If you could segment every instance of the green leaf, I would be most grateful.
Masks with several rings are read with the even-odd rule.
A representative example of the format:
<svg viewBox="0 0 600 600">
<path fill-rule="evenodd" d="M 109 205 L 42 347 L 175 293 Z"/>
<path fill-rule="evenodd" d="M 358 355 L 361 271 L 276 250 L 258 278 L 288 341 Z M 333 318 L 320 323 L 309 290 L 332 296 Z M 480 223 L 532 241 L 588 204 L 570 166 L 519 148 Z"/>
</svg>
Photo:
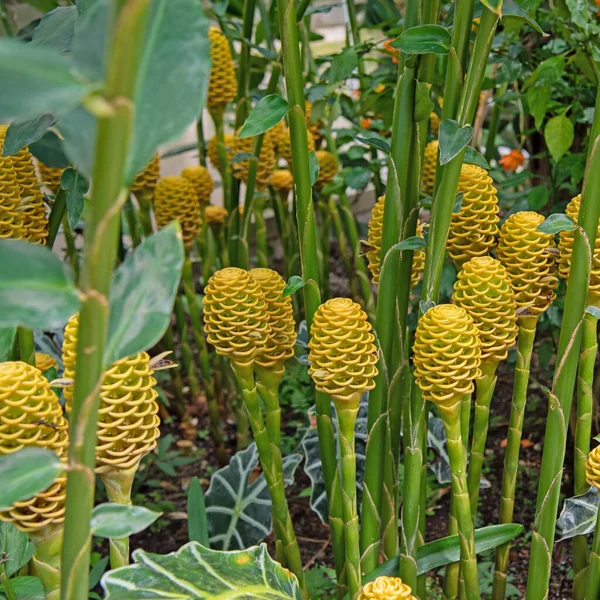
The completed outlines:
<svg viewBox="0 0 600 600">
<path fill-rule="evenodd" d="M 16 332 L 16 327 L 11 327 L 7 328 L 0 328 L 0 363 L 9 360 L 10 353 L 14 336 Z"/>
<path fill-rule="evenodd" d="M 28 576 L 21 576 L 10 580 L 10 584 L 17 600 L 45 600 L 46 596 L 44 592 L 43 584 L 38 577 Z M 3 600 L 6 598 L 0 593 L 0 598 Z"/>
<path fill-rule="evenodd" d="M 409 250 L 416 250 L 424 248 L 426 246 L 426 242 L 424 238 L 419 236 L 412 236 L 394 245 L 393 248 L 400 251 Z"/>
<path fill-rule="evenodd" d="M 351 189 L 360 190 L 366 187 L 371 179 L 372 173 L 369 168 L 358 166 L 354 167 L 351 167 L 344 171 L 345 182 Z"/>
<path fill-rule="evenodd" d="M 406 54 L 425 54 L 430 53 L 446 55 L 449 51 L 451 46 L 451 35 L 449 31 L 441 26 L 432 24 L 413 27 L 406 30 L 395 39 L 390 45 Z"/>
<path fill-rule="evenodd" d="M 336 55 L 331 62 L 331 66 L 328 72 L 328 83 L 333 84 L 345 80 L 352 75 L 353 71 L 358 67 L 358 58 L 356 50 L 354 47 L 349 47 L 344 49 L 341 53 Z"/>
<path fill-rule="evenodd" d="M 60 185 L 62 189 L 66 191 L 66 200 L 67 218 L 69 226 L 73 231 L 78 224 L 84 207 L 83 197 L 89 188 L 89 182 L 76 170 L 72 168 L 68 168 L 62 173 Z"/>
<path fill-rule="evenodd" d="M 527 195 L 527 206 L 529 210 L 534 211 L 539 211 L 547 204 L 549 195 L 548 188 L 545 184 L 541 184 L 530 189 Z"/>
<path fill-rule="evenodd" d="M 502 7 L 502 19 L 510 21 L 514 20 L 526 22 L 528 24 L 539 33 L 544 36 L 548 36 L 536 21 L 530 17 L 528 12 L 522 8 L 513 0 L 503 0 Z"/>
<path fill-rule="evenodd" d="M 44 13 L 48 12 L 52 10 L 58 6 L 58 0 L 18 0 L 22 3 L 25 2 L 39 11 L 39 12 Z M 77 4 L 78 3 L 83 0 L 78 0 Z"/>
<path fill-rule="evenodd" d="M 563 508 L 556 523 L 557 532 L 559 536 L 558 542 L 580 535 L 586 535 L 594 531 L 596 523 L 600 501 L 597 488 L 592 486 L 585 493 L 569 498 L 565 499 Z"/>
<path fill-rule="evenodd" d="M 85 79 L 82 74 L 77 72 L 71 59 L 52 49 L 37 47 L 10 39 L 0 39 L 0 79 L 3 83 L 3 91 L 0 95 L 0 120 L 5 122 L 15 119 L 28 119 L 38 116 L 42 113 L 63 113 L 76 106 L 93 88 Z"/>
<path fill-rule="evenodd" d="M 455 201 L 453 207 L 453 213 L 459 213 L 461 209 L 464 197 L 464 192 L 462 191 L 457 193 L 455 197 Z"/>
<path fill-rule="evenodd" d="M 69 159 L 65 153 L 62 140 L 52 131 L 46 131 L 40 139 L 30 144 L 29 148 L 32 154 L 46 165 L 50 167 L 59 168 L 66 168 L 69 164 Z"/>
<path fill-rule="evenodd" d="M 255 600 L 302 600 L 302 594 L 295 576 L 270 558 L 265 545 L 241 551 L 223 552 L 208 549 L 195 542 L 190 542 L 176 552 L 165 555 L 152 554 L 138 549 L 132 555 L 136 564 L 110 571 L 102 577 L 102 584 L 106 592 L 105 600 L 141 600 L 151 598 L 182 598 L 190 597 L 188 590 L 193 590 L 194 600 L 208 600 L 235 595 L 236 598 L 251 598 Z"/>
<path fill-rule="evenodd" d="M 54 49 L 61 53 L 70 51 L 73 38 L 75 31 L 75 25 L 78 15 L 76 6 L 69 6 L 67 7 L 59 7 L 44 15 L 33 33 L 32 46 L 39 46 Z"/>
<path fill-rule="evenodd" d="M 71 269 L 60 260 L 50 249 L 18 240 L 0 240 L 0 311 L 0 328 L 5 328 L 22 326 L 31 329 L 40 329 L 45 330 L 62 328 L 67 321 L 79 309 L 79 296 L 75 286 Z"/>
<path fill-rule="evenodd" d="M 104 538 L 123 538 L 141 532 L 153 523 L 160 517 L 162 513 L 153 511 L 147 508 L 140 506 L 111 503 L 103 503 L 94 507 L 90 522 L 91 533 L 96 536 Z"/>
<path fill-rule="evenodd" d="M 40 116 L 26 121 L 13 121 L 9 126 L 6 133 L 2 156 L 11 156 L 17 153 L 24 147 L 38 140 L 43 136 L 47 129 L 56 123 L 57 118 L 50 114 L 44 114 Z"/>
<path fill-rule="evenodd" d="M 125 260 L 114 273 L 110 291 L 110 314 L 108 334 L 104 360 L 107 366 L 119 359 L 148 349 L 160 340 L 169 323 L 179 284 L 184 258 L 184 251 L 179 223 L 172 223 L 146 239 Z"/>
<path fill-rule="evenodd" d="M 534 118 L 536 129 L 540 130 L 543 121 L 546 114 L 547 108 L 551 98 L 552 88 L 550 84 L 544 84 L 540 85 L 533 85 L 527 89 L 526 96 L 529 112 Z"/>
<path fill-rule="evenodd" d="M 378 136 L 372 135 L 374 136 L 362 135 L 357 135 L 353 137 L 359 142 L 382 151 L 389 155 L 390 151 L 390 147 L 388 143 L 384 140 Z"/>
<path fill-rule="evenodd" d="M 459 128 L 457 121 L 445 119 L 440 123 L 439 139 L 440 164 L 443 165 L 448 163 L 462 151 L 471 140 L 473 133 L 473 127 L 468 125 Z"/>
<path fill-rule="evenodd" d="M 27 564 L 35 552 L 35 548 L 33 544 L 26 533 L 19 531 L 13 523 L 7 522 L 0 522 L 0 553 L 7 555 L 7 559 L 4 565 L 6 573 L 9 577 L 19 571 L 23 566 Z"/>
<path fill-rule="evenodd" d="M 29 499 L 50 487 L 60 473 L 64 471 L 66 467 L 59 459 L 54 452 L 38 447 L 29 447 L 7 455 L 0 456 L 0 481 L 5 482 L 0 488 L 0 509 L 10 508 L 14 503 Z"/>
<path fill-rule="evenodd" d="M 593 317 L 597 319 L 600 319 L 600 307 L 594 306 L 588 306 L 585 311 L 585 312 L 589 314 Z"/>
<path fill-rule="evenodd" d="M 433 308 L 436 304 L 434 301 L 427 301 L 421 300 L 419 303 L 419 309 L 422 315 L 426 313 L 429 309 Z"/>
<path fill-rule="evenodd" d="M 308 282 L 303 280 L 303 278 L 295 275 L 290 277 L 282 293 L 282 298 L 285 298 L 294 294 L 305 286 Z"/>
<path fill-rule="evenodd" d="M 491 11 L 499 16 L 502 14 L 503 0 L 481 0 L 481 3 L 485 6 Z"/>
<path fill-rule="evenodd" d="M 430 93 L 431 85 L 428 83 L 418 81 L 416 85 L 415 100 L 415 104 L 413 114 L 413 118 L 415 122 L 426 120 L 428 120 L 434 109 L 434 105 L 430 98 Z"/>
<path fill-rule="evenodd" d="M 552 158 L 557 161 L 568 151 L 572 144 L 574 139 L 574 125 L 566 115 L 562 114 L 549 119 L 544 130 L 544 137 Z"/>
<path fill-rule="evenodd" d="M 573 231 L 578 227 L 568 215 L 560 213 L 555 213 L 548 216 L 541 224 L 537 226 L 538 230 L 544 233 L 553 235 L 563 231 Z"/>
<path fill-rule="evenodd" d="M 464 157 L 463 162 L 469 164 L 473 164 L 482 168 L 489 171 L 491 167 L 482 154 L 473 147 L 467 146 Z"/>
<path fill-rule="evenodd" d="M 206 510 L 204 494 L 199 479 L 194 476 L 188 489 L 187 498 L 188 532 L 188 539 L 199 543 L 206 547 L 210 547 L 209 540 L 207 515 Z"/>
<path fill-rule="evenodd" d="M 315 151 L 311 151 L 309 154 L 309 166 L 310 178 L 311 186 L 314 186 L 318 179 L 320 171 L 320 165 L 317 157 Z"/>
<path fill-rule="evenodd" d="M 289 108 L 287 101 L 280 96 L 273 94 L 262 98 L 252 111 L 246 120 L 238 136 L 240 138 L 252 137 L 265 132 L 276 125 L 287 115 Z"/>
</svg>

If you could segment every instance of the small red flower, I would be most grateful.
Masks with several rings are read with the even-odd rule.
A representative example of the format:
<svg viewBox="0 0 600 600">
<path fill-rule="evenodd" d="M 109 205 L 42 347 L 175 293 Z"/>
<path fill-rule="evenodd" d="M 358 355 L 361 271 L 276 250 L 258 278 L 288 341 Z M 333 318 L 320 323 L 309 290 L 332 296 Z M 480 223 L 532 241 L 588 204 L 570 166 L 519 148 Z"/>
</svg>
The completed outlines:
<svg viewBox="0 0 600 600">
<path fill-rule="evenodd" d="M 502 166 L 503 170 L 509 171 L 513 171 L 524 164 L 525 158 L 521 151 L 517 149 L 513 149 L 506 155 L 499 160 L 499 164 Z"/>
</svg>

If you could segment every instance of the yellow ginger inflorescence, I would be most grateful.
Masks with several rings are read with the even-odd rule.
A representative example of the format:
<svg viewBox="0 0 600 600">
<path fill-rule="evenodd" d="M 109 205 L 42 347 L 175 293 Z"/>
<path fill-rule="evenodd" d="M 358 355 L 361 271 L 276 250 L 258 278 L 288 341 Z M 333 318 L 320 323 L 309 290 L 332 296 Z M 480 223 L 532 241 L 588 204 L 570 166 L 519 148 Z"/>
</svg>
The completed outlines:
<svg viewBox="0 0 600 600">
<path fill-rule="evenodd" d="M 567 279 L 568 277 L 571 264 L 575 231 L 561 231 L 559 234 L 559 245 L 560 255 L 558 258 L 558 265 L 559 273 L 562 278 Z M 600 224 L 595 243 L 593 260 L 588 293 L 595 305 L 600 304 Z M 581 195 L 578 195 L 571 200 L 566 208 L 566 213 L 577 225 L 580 207 Z"/>
<path fill-rule="evenodd" d="M 160 159 L 157 152 L 154 156 L 142 171 L 137 174 L 131 186 L 131 191 L 135 194 L 146 194 L 150 195 L 154 194 L 160 175 Z"/>
<path fill-rule="evenodd" d="M 421 318 L 418 323 L 413 346 L 416 383 L 422 391 L 424 398 L 436 404 L 449 405 L 462 401 L 463 397 L 473 392 L 475 379 L 480 376 L 481 350 L 478 330 L 472 318 L 465 309 L 453 304 L 442 304 L 430 308 Z"/>
<path fill-rule="evenodd" d="M 286 129 L 285 121 L 283 118 L 281 121 L 267 132 L 271 137 L 274 147 L 276 154 L 278 154 L 282 142 L 282 138 L 284 134 Z"/>
<path fill-rule="evenodd" d="M 499 362 L 507 357 L 508 349 L 515 344 L 518 330 L 515 295 L 505 268 L 498 260 L 488 257 L 475 257 L 463 264 L 454 287 L 453 302 L 467 311 L 473 319 L 479 331 L 482 361 L 490 361 Z"/>
<path fill-rule="evenodd" d="M 174 221 L 180 221 L 184 246 L 189 249 L 200 232 L 201 224 L 201 217 L 200 208 L 193 189 L 188 180 L 181 176 L 167 176 L 159 181 L 154 195 L 154 207 L 157 226 L 161 228 Z"/>
<path fill-rule="evenodd" d="M 230 267 L 218 271 L 210 278 L 205 289 L 204 306 L 205 329 L 208 341 L 219 355 L 226 356 L 232 363 L 244 366 L 252 365 L 256 357 L 264 352 L 271 334 L 266 301 L 259 285 L 246 271 L 235 267 Z"/>
<path fill-rule="evenodd" d="M 206 204 L 210 201 L 210 197 L 214 187 L 214 182 L 208 170 L 203 165 L 193 165 L 183 169 L 181 176 L 188 180 L 195 192 L 198 199 L 201 204 Z"/>
<path fill-rule="evenodd" d="M 421 188 L 424 193 L 430 195 L 433 193 L 435 179 L 436 167 L 439 144 L 437 140 L 434 140 L 426 145 L 424 152 L 423 164 L 422 165 L 421 184 Z"/>
<path fill-rule="evenodd" d="M 518 309 L 527 309 L 527 316 L 539 316 L 550 306 L 555 297 L 555 290 L 558 284 L 555 258 L 553 252 L 555 246 L 553 236 L 540 231 L 536 228 L 544 221 L 544 216 L 528 210 L 512 214 L 502 226 L 497 250 L 498 257 L 508 272 L 515 295 Z"/>
<path fill-rule="evenodd" d="M 268 368 L 282 364 L 294 355 L 294 347 L 296 340 L 296 331 L 293 311 L 292 296 L 282 297 L 286 283 L 278 273 L 268 268 L 255 268 L 250 271 L 250 275 L 258 285 L 265 299 L 270 329 L 270 333 L 263 351 L 255 357 L 255 362 L 259 367 Z"/>
<path fill-rule="evenodd" d="M 271 180 L 271 184 L 276 191 L 285 194 L 289 194 L 290 191 L 292 191 L 294 185 L 293 176 L 290 170 L 283 169 L 278 169 L 273 172 Z"/>
<path fill-rule="evenodd" d="M 24 448 L 35 447 L 45 448 L 56 453 L 62 461 L 67 461 L 68 447 L 68 423 L 64 416 L 58 398 L 52 390 L 50 384 L 39 369 L 20 361 L 0 363 L 0 455 L 6 455 Z M 0 514 L 0 520 L 11 521 L 20 529 L 27 532 L 34 532 L 51 525 L 62 523 L 64 519 L 65 477 L 61 475 L 48 489 L 31 499 L 19 502 Z"/>
<path fill-rule="evenodd" d="M 208 205 L 205 209 L 204 214 L 206 221 L 209 225 L 223 225 L 226 220 L 228 215 L 228 211 L 224 207 L 212 205 Z"/>
<path fill-rule="evenodd" d="M 210 52 L 212 64 L 210 76 L 207 103 L 209 110 L 214 111 L 224 111 L 226 104 L 233 101 L 237 93 L 237 82 L 234 64 L 228 39 L 217 27 L 210 27 L 208 33 L 210 41 Z"/>
<path fill-rule="evenodd" d="M 347 298 L 332 298 L 320 306 L 315 314 L 310 333 L 309 352 L 310 367 L 309 371 L 318 391 L 329 394 L 335 402 L 351 407 L 358 406 L 362 394 L 374 387 L 374 379 L 377 374 L 377 352 L 367 315 L 358 304 Z"/>
<path fill-rule="evenodd" d="M 287 163 L 290 170 L 293 168 L 292 161 L 292 153 L 290 133 L 289 128 L 285 128 L 281 134 L 278 143 L 278 150 L 279 154 Z M 308 153 L 315 150 L 315 142 L 314 138 L 310 132 L 307 133 Z"/>
<path fill-rule="evenodd" d="M 221 167 L 218 148 L 218 140 L 216 136 L 214 136 L 208 141 L 206 152 L 211 163 L 217 170 L 221 171 Z M 235 140 L 235 136 L 232 134 L 224 134 L 224 148 L 225 148 L 227 164 L 230 164 L 233 157 L 233 148 Z"/>
<path fill-rule="evenodd" d="M 491 178 L 483 168 L 470 164 L 463 164 L 457 191 L 464 193 L 461 209 L 458 213 L 454 213 L 452 217 L 447 246 L 451 258 L 459 265 L 474 257 L 487 255 L 495 245 L 498 232 L 498 204 L 497 191 Z"/>
<path fill-rule="evenodd" d="M 412 589 L 399 578 L 395 577 L 380 576 L 373 581 L 365 584 L 358 595 L 357 600 L 416 600 L 412 593 Z"/>
<path fill-rule="evenodd" d="M 0 239 L 6 238 L 13 239 L 26 239 L 27 234 L 24 216 L 21 205 L 21 195 L 11 157 L 0 157 Z"/>
<path fill-rule="evenodd" d="M 43 186 L 47 187 L 52 193 L 56 195 L 60 188 L 61 179 L 64 168 L 50 167 L 38 160 L 38 168 L 41 184 Z"/>
<path fill-rule="evenodd" d="M 319 143 L 322 137 L 321 133 L 322 123 L 320 120 L 313 121 L 311 117 L 312 107 L 312 103 L 306 100 L 305 105 L 305 114 L 307 129 L 309 133 L 309 137 L 312 136 L 316 144 L 320 144 Z"/>
<path fill-rule="evenodd" d="M 600 446 L 596 446 L 589 454 L 588 459 L 586 465 L 586 480 L 588 484 L 595 487 L 600 490 Z"/>
<path fill-rule="evenodd" d="M 430 129 L 431 133 L 433 136 L 437 136 L 439 131 L 441 120 L 439 116 L 436 112 L 432 112 L 431 111 L 429 120 L 430 122 Z"/>
<path fill-rule="evenodd" d="M 270 184 L 272 175 L 275 165 L 275 155 L 272 136 L 264 135 L 258 160 L 256 179 L 256 186 L 258 190 L 263 190 Z M 245 152 L 253 154 L 254 137 L 240 138 L 236 136 L 234 140 L 233 151 L 234 157 L 239 154 Z M 250 163 L 249 159 L 232 164 L 233 174 L 237 179 L 247 181 Z"/>
<path fill-rule="evenodd" d="M 159 423 L 156 384 L 148 353 L 142 352 L 133 356 L 118 360 L 105 371 L 100 392 L 100 406 L 98 418 L 98 438 L 96 448 L 96 472 L 100 474 L 131 469 L 136 467 L 141 459 L 155 448 L 160 434 Z M 74 379 L 79 315 L 70 318 L 65 330 L 63 348 L 64 378 Z M 64 391 L 67 413 L 72 409 L 73 389 L 68 387 Z"/>
<path fill-rule="evenodd" d="M 51 356 L 47 354 L 43 353 L 35 353 L 35 366 L 43 373 L 51 368 L 56 367 L 56 360 Z"/>
<path fill-rule="evenodd" d="M 330 152 L 323 150 L 319 150 L 315 152 L 320 168 L 319 174 L 315 186 L 318 190 L 333 180 L 338 170 L 338 164 L 334 156 Z"/>
</svg>

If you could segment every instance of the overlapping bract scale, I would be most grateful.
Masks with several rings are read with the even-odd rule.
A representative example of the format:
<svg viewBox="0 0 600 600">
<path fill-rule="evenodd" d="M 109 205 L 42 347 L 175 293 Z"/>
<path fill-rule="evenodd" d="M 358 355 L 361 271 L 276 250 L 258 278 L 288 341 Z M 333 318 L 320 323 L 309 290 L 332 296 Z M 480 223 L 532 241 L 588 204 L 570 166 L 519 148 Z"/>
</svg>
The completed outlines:
<svg viewBox="0 0 600 600">
<path fill-rule="evenodd" d="M 57 167 L 50 167 L 38 160 L 38 168 L 41 185 L 49 189 L 52 193 L 56 195 L 60 188 L 61 179 L 64 169 Z"/>
<path fill-rule="evenodd" d="M 51 368 L 56 367 L 56 360 L 51 356 L 47 354 L 43 353 L 35 353 L 35 366 L 43 373 Z"/>
<path fill-rule="evenodd" d="M 275 190 L 275 191 L 287 194 L 293 189 L 294 185 L 293 175 L 290 170 L 284 169 L 278 169 L 273 172 L 271 180 L 271 184 Z"/>
<path fill-rule="evenodd" d="M 209 141 L 206 149 L 207 155 L 211 163 L 217 170 L 221 171 L 221 166 L 219 157 L 218 140 L 216 136 L 213 136 Z M 227 164 L 230 163 L 233 156 L 233 149 L 235 138 L 234 134 L 224 134 L 224 146 Z"/>
<path fill-rule="evenodd" d="M 224 207 L 213 205 L 209 205 L 205 208 L 204 215 L 206 222 L 210 225 L 215 225 L 219 226 L 224 224 L 226 220 L 228 215 L 228 211 Z"/>
<path fill-rule="evenodd" d="M 586 480 L 588 484 L 595 487 L 600 490 L 600 446 L 598 446 L 589 453 L 588 459 L 586 465 Z"/>
<path fill-rule="evenodd" d="M 373 581 L 365 584 L 358 595 L 357 600 L 414 600 L 411 587 L 404 583 L 401 579 L 396 577 L 380 576 Z"/>
<path fill-rule="evenodd" d="M 337 173 L 338 169 L 338 164 L 333 154 L 325 150 L 317 150 L 315 153 L 319 164 L 320 170 L 315 186 L 319 189 L 332 181 Z"/>
<path fill-rule="evenodd" d="M 208 109 L 220 111 L 224 110 L 226 104 L 233 101 L 237 92 L 237 80 L 230 47 L 229 42 L 224 34 L 217 27 L 210 27 L 208 32 L 210 43 L 210 54 L 212 63 L 209 84 L 207 103 Z"/>
<path fill-rule="evenodd" d="M 277 145 L 279 155 L 286 161 L 289 169 L 293 170 L 292 157 L 291 133 L 289 128 L 285 128 L 279 135 Z M 307 148 L 309 153 L 315 150 L 315 140 L 310 131 L 307 134 Z"/>
<path fill-rule="evenodd" d="M 422 167 L 421 182 L 421 188 L 424 193 L 430 195 L 433 193 L 435 178 L 436 166 L 439 144 L 437 140 L 435 140 L 428 143 L 425 148 Z"/>
<path fill-rule="evenodd" d="M 21 209 L 21 197 L 20 190 L 12 162 L 11 157 L 0 157 L 0 239 L 26 239 L 27 234 L 24 215 Z"/>
<path fill-rule="evenodd" d="M 256 179 L 256 189 L 263 190 L 270 184 L 275 165 L 275 155 L 272 136 L 264 135 L 258 160 Z M 245 153 L 253 154 L 254 137 L 240 138 L 236 136 L 234 140 L 233 149 L 234 158 L 237 154 Z M 249 159 L 233 163 L 232 167 L 234 176 L 239 180 L 247 181 L 250 163 Z"/>
<path fill-rule="evenodd" d="M 183 169 L 181 174 L 191 185 L 198 199 L 201 204 L 206 204 L 210 201 L 210 197 L 214 187 L 214 182 L 208 170 L 203 165 L 193 165 Z"/>
<path fill-rule="evenodd" d="M 143 194 L 152 195 L 156 188 L 160 175 L 160 159 L 157 152 L 143 170 L 137 174 L 131 186 L 131 191 L 135 194 Z"/>
</svg>

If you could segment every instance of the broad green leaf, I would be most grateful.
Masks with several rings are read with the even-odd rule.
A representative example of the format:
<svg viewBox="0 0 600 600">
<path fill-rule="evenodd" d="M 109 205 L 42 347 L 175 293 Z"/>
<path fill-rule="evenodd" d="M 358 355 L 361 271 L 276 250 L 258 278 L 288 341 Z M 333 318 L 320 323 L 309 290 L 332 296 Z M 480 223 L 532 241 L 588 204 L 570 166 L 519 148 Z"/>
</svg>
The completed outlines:
<svg viewBox="0 0 600 600">
<path fill-rule="evenodd" d="M 282 298 L 290 296 L 294 294 L 305 286 L 308 282 L 304 281 L 302 277 L 295 275 L 290 277 L 282 293 Z"/>
<path fill-rule="evenodd" d="M 422 315 L 435 306 L 437 304 L 433 301 L 427 301 L 421 300 L 419 303 L 419 310 Z"/>
<path fill-rule="evenodd" d="M 451 35 L 449 31 L 442 26 L 430 24 L 413 27 L 406 30 L 395 39 L 390 45 L 406 54 L 425 54 L 430 53 L 447 55 L 451 46 Z"/>
<path fill-rule="evenodd" d="M 443 165 L 448 163 L 462 151 L 471 140 L 473 133 L 473 127 L 468 125 L 460 128 L 455 120 L 445 119 L 440 123 L 439 138 L 439 142 L 440 164 Z"/>
<path fill-rule="evenodd" d="M 344 170 L 345 181 L 348 187 L 356 190 L 360 190 L 366 187 L 371 179 L 372 173 L 370 169 L 360 166 L 356 166 Z"/>
<path fill-rule="evenodd" d="M 414 121 L 417 122 L 430 119 L 429 118 L 434 109 L 434 105 L 430 98 L 430 93 L 431 85 L 428 83 L 418 81 L 416 85 L 415 98 L 415 104 L 413 114 Z"/>
<path fill-rule="evenodd" d="M 84 207 L 84 196 L 87 192 L 89 188 L 89 182 L 76 170 L 72 168 L 68 168 L 62 173 L 60 186 L 66 193 L 66 202 L 67 218 L 69 226 L 73 231 L 78 224 Z"/>
<path fill-rule="evenodd" d="M 464 193 L 465 192 L 461 191 L 456 193 L 455 200 L 453 207 L 453 213 L 459 213 L 462 207 L 462 205 L 464 197 Z"/>
<path fill-rule="evenodd" d="M 184 251 L 179 223 L 172 223 L 146 239 L 125 260 L 114 273 L 110 291 L 110 310 L 108 336 L 104 357 L 105 364 L 109 365 L 124 357 L 134 355 L 151 347 L 160 340 L 170 322 L 173 306 L 177 292 L 184 260 Z"/>
<path fill-rule="evenodd" d="M 37 447 L 29 447 L 7 455 L 0 456 L 0 481 L 4 482 L 0 489 L 0 508 L 5 509 L 10 507 L 16 502 L 29 499 L 50 487 L 60 473 L 65 470 L 65 464 L 60 462 L 56 454 L 51 451 Z"/>
<path fill-rule="evenodd" d="M 73 38 L 78 14 L 76 6 L 70 6 L 66 7 L 59 7 L 44 15 L 39 24 L 33 33 L 33 38 L 31 44 L 34 46 L 41 46 L 54 49 L 61 53 L 68 52 L 71 48 Z"/>
<path fill-rule="evenodd" d="M 62 113 L 78 105 L 85 96 L 92 91 L 93 87 L 82 74 L 77 72 L 71 59 L 52 49 L 37 47 L 10 39 L 0 39 L 0 79 L 3 83 L 3 91 L 0 95 L 0 121 L 6 122 L 15 119 L 30 119 L 44 113 Z"/>
<path fill-rule="evenodd" d="M 102 579 L 102 585 L 106 591 L 105 600 L 146 600 L 152 598 L 193 598 L 197 600 L 212 600 L 218 598 L 246 598 L 254 600 L 302 600 L 302 594 L 295 576 L 270 558 L 265 545 L 252 547 L 242 551 L 224 552 L 207 549 L 196 542 L 190 542 L 175 552 L 165 555 L 151 554 L 139 549 L 132 554 L 135 564 L 108 572 Z"/>
<path fill-rule="evenodd" d="M 503 4 L 503 0 L 481 0 L 482 4 L 487 7 L 491 11 L 500 16 L 502 13 Z"/>
<path fill-rule="evenodd" d="M 375 135 L 356 135 L 355 138 L 359 142 L 367 145 L 382 151 L 389 155 L 390 149 L 389 143 L 384 140 L 380 137 Z"/>
<path fill-rule="evenodd" d="M 426 242 L 424 238 L 417 236 L 412 236 L 398 243 L 393 246 L 394 249 L 402 251 L 407 250 L 416 250 L 424 248 L 426 246 Z"/>
<path fill-rule="evenodd" d="M 262 98 L 252 111 L 246 120 L 238 136 L 240 138 L 252 137 L 265 132 L 276 125 L 287 115 L 289 108 L 287 101 L 280 96 L 273 94 Z"/>
<path fill-rule="evenodd" d="M 43 584 L 38 577 L 30 576 L 21 576 L 10 580 L 10 584 L 13 592 L 15 594 L 16 600 L 45 600 L 46 596 L 44 592 Z M 5 597 L 0 590 L 0 599 L 5 600 Z"/>
<path fill-rule="evenodd" d="M 253 154 L 248 152 L 241 152 L 237 154 L 231 159 L 231 164 L 234 164 L 242 162 L 249 160 L 253 158 Z"/>
<path fill-rule="evenodd" d="M 193 142 L 195 143 L 185 144 L 179 145 L 161 154 L 161 158 L 167 158 L 183 154 L 192 151 L 198 151 L 198 146 L 197 142 Z"/>
<path fill-rule="evenodd" d="M 80 300 L 74 283 L 71 269 L 65 264 L 50 249 L 18 240 L 0 240 L 0 324 L 0 328 L 5 328 L 21 326 L 31 329 L 49 330 L 62 327 L 73 314 L 77 312 Z"/>
<path fill-rule="evenodd" d="M 565 499 L 564 505 L 556 524 L 558 536 L 557 542 L 562 541 L 580 535 L 586 535 L 594 531 L 596 523 L 600 501 L 597 488 L 592 485 L 589 490 L 582 494 Z"/>
<path fill-rule="evenodd" d="M 57 168 L 66 168 L 69 164 L 69 159 L 65 153 L 62 140 L 52 131 L 47 131 L 36 141 L 32 142 L 29 146 L 30 152 L 47 166 Z"/>
<path fill-rule="evenodd" d="M 147 528 L 159 518 L 162 513 L 153 511 L 147 508 L 140 506 L 111 503 L 103 503 L 94 507 L 90 522 L 91 533 L 96 536 L 106 538 L 123 538 L 140 532 Z"/>
<path fill-rule="evenodd" d="M 541 184 L 530 189 L 527 195 L 527 206 L 529 210 L 534 211 L 539 211 L 547 204 L 549 195 L 548 188 L 546 184 Z"/>
<path fill-rule="evenodd" d="M 573 221 L 568 215 L 560 213 L 555 213 L 548 216 L 541 224 L 537 226 L 538 230 L 544 233 L 553 235 L 562 231 L 574 231 L 577 227 Z"/>
<path fill-rule="evenodd" d="M 188 540 L 197 542 L 206 547 L 210 547 L 208 528 L 208 524 L 204 494 L 199 479 L 194 476 L 188 489 L 187 498 L 188 532 Z"/>
<path fill-rule="evenodd" d="M 315 185 L 318 179 L 320 171 L 320 165 L 316 155 L 315 151 L 311 151 L 309 154 L 309 164 L 310 180 L 311 186 Z"/>
<path fill-rule="evenodd" d="M 358 56 L 355 48 L 350 47 L 344 49 L 341 53 L 336 55 L 331 62 L 331 66 L 328 72 L 328 81 L 331 85 L 344 80 L 350 77 L 358 65 Z"/>
<path fill-rule="evenodd" d="M 539 33 L 544 36 L 548 36 L 536 21 L 530 17 L 529 13 L 513 0 L 503 0 L 502 7 L 502 19 L 510 21 L 515 20 L 526 22 L 528 24 Z"/>
<path fill-rule="evenodd" d="M 491 168 L 489 164 L 486 160 L 483 155 L 474 148 L 468 146 L 465 151 L 463 162 L 469 164 L 473 164 L 487 170 Z"/>
<path fill-rule="evenodd" d="M 557 161 L 568 151 L 572 144 L 574 139 L 574 125 L 566 115 L 562 114 L 549 119 L 544 130 L 544 137 L 552 158 Z"/>
<path fill-rule="evenodd" d="M 10 352 L 14 336 L 16 332 L 16 328 L 14 327 L 0 329 L 0 363 L 9 360 Z"/>
<path fill-rule="evenodd" d="M 550 84 L 544 84 L 540 85 L 533 85 L 527 89 L 526 96 L 529 112 L 534 118 L 536 129 L 540 130 L 545 116 L 552 92 L 552 88 Z"/>
<path fill-rule="evenodd" d="M 206 509 L 211 547 L 223 550 L 242 549 L 260 542 L 269 535 L 272 529 L 271 497 L 263 474 L 254 479 L 253 474 L 259 465 L 259 459 L 255 444 L 251 444 L 248 448 L 234 455 L 229 465 L 216 472 L 211 478 L 210 484 L 205 496 Z M 286 456 L 283 461 L 284 480 L 286 485 L 293 483 L 295 471 L 301 460 L 301 455 L 296 453 Z"/>
<path fill-rule="evenodd" d="M 38 140 L 43 136 L 47 129 L 56 123 L 57 118 L 50 114 L 44 114 L 40 116 L 26 121 L 13 121 L 8 127 L 3 148 L 3 156 L 11 156 L 17 153 L 24 147 Z"/>
<path fill-rule="evenodd" d="M 0 553 L 7 555 L 7 559 L 4 565 L 6 572 L 9 577 L 16 573 L 22 567 L 27 564 L 35 552 L 35 548 L 27 534 L 18 530 L 14 524 L 9 522 L 0 522 Z"/>
</svg>

